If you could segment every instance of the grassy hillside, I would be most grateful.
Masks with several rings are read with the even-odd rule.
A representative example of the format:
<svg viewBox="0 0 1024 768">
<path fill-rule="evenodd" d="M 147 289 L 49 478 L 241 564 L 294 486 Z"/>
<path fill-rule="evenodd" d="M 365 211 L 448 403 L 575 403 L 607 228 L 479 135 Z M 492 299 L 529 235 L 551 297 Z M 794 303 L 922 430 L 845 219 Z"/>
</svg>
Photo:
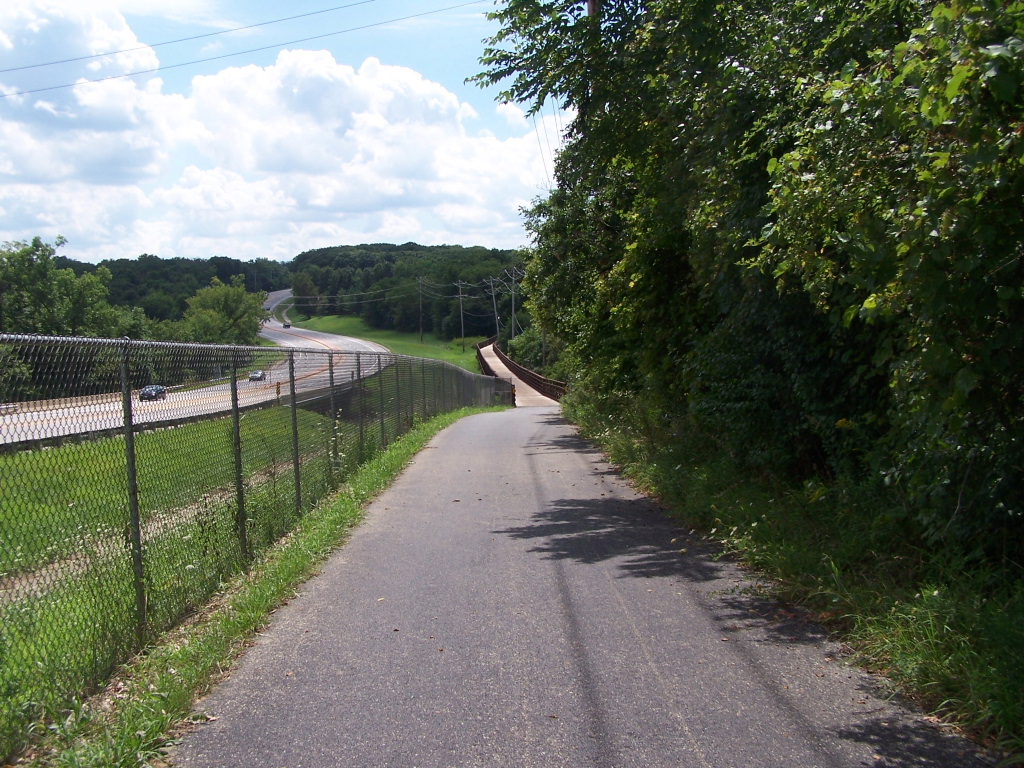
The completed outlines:
<svg viewBox="0 0 1024 768">
<path fill-rule="evenodd" d="M 424 334 L 422 343 L 419 334 L 369 328 L 359 317 L 345 316 L 330 316 L 307 318 L 292 311 L 288 313 L 294 325 L 316 331 L 354 337 L 382 344 L 396 354 L 451 362 L 467 370 L 478 372 L 474 345 L 485 337 L 473 337 L 462 340 L 443 341 L 431 334 Z"/>
</svg>

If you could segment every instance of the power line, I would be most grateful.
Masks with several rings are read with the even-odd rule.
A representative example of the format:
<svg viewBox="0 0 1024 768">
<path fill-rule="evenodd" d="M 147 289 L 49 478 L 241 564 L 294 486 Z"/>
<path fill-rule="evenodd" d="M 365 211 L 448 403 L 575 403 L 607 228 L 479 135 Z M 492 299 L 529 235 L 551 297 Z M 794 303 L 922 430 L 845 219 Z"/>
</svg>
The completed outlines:
<svg viewBox="0 0 1024 768">
<path fill-rule="evenodd" d="M 540 151 L 540 158 L 548 184 L 548 189 L 551 190 L 551 177 L 548 171 L 543 145 L 541 141 L 540 133 L 537 123 L 537 121 L 535 113 L 532 117 L 534 125 L 534 132 L 537 137 L 538 146 Z"/>
<path fill-rule="evenodd" d="M 380 0 L 362 0 L 350 4 L 259 23 L 167 41 L 149 44 L 143 44 L 139 46 L 89 55 L 1 69 L 0 74 L 31 69 L 89 60 L 147 49 L 188 42 L 215 36 L 257 28 L 350 8 L 379 1 Z"/>
<path fill-rule="evenodd" d="M 279 48 L 387 25 L 470 6 L 481 4 L 489 0 L 472 0 L 472 1 L 420 13 L 322 34 L 309 37 L 206 58 L 139 71 L 89 80 L 82 80 L 77 82 L 0 94 L 0 97 L 7 98 L 76 87 L 80 85 L 92 84 L 156 73 L 161 71 L 179 68 Z"/>
</svg>

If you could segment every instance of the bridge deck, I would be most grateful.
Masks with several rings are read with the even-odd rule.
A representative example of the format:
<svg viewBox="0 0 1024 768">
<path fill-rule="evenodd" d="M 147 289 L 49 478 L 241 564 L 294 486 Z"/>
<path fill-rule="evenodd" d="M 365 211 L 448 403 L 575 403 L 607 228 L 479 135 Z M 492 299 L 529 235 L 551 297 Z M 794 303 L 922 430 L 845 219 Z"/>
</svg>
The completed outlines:
<svg viewBox="0 0 1024 768">
<path fill-rule="evenodd" d="M 493 345 L 481 348 L 481 353 L 498 377 L 512 380 L 516 390 L 516 407 L 544 406 L 558 406 L 558 401 L 541 394 L 512 373 L 501 361 L 494 352 Z"/>
</svg>

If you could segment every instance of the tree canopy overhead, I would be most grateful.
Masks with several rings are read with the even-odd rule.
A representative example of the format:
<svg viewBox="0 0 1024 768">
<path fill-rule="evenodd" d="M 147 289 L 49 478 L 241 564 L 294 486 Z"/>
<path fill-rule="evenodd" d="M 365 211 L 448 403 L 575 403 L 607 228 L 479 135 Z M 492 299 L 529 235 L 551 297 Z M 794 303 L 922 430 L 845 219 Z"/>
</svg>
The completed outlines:
<svg viewBox="0 0 1024 768">
<path fill-rule="evenodd" d="M 666 421 L 684 419 L 718 439 L 742 462 L 793 478 L 888 478 L 927 539 L 989 555 L 1024 546 L 1024 393 L 1015 362 L 1024 358 L 1024 2 L 926 2 L 922 0 L 778 0 L 737 4 L 688 0 L 602 0 L 596 13 L 571 0 L 510 0 L 492 14 L 502 28 L 489 42 L 478 82 L 503 86 L 503 96 L 537 111 L 550 99 L 576 113 L 557 164 L 557 188 L 526 211 L 533 244 L 526 270 L 533 318 L 566 341 L 577 390 L 610 408 L 626 393 Z"/>
</svg>

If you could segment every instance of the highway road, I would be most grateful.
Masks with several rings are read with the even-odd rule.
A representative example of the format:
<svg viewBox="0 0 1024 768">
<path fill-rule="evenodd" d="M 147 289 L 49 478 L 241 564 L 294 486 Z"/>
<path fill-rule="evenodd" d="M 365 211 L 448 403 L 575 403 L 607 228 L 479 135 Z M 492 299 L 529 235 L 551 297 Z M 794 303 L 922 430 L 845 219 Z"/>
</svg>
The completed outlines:
<svg viewBox="0 0 1024 768">
<path fill-rule="evenodd" d="M 306 350 L 320 352 L 332 351 L 344 353 L 334 358 L 334 377 L 337 384 L 377 372 L 388 360 L 377 356 L 389 351 L 381 345 L 363 340 L 295 328 L 284 328 L 282 323 L 274 319 L 266 323 L 260 334 L 282 348 L 257 352 L 252 367 L 264 369 L 268 376 L 262 381 L 248 381 L 248 370 L 242 372 L 239 384 L 239 405 L 244 407 L 277 399 L 281 394 L 288 395 L 288 358 L 281 352 L 286 348 L 297 350 L 295 357 L 296 387 L 299 392 L 319 389 L 328 386 L 330 377 L 326 355 L 302 353 Z M 45 440 L 95 432 L 104 432 L 123 428 L 124 414 L 121 393 L 117 391 L 92 397 L 23 403 L 0 408 L 0 443 L 16 443 Z M 132 398 L 133 421 L 137 424 L 171 423 L 226 411 L 231 407 L 231 385 L 225 378 L 202 386 L 168 390 L 167 399 L 145 402 Z M 290 290 L 271 293 L 265 306 L 272 310 L 291 294 Z M 354 353 L 363 353 L 358 361 Z"/>
<path fill-rule="evenodd" d="M 260 335 L 280 346 L 317 349 L 325 349 L 348 352 L 388 353 L 388 349 L 382 345 L 352 337 L 323 333 L 294 327 L 286 328 L 275 316 L 264 325 Z M 273 313 L 283 301 L 291 296 L 291 289 L 269 293 L 265 307 Z"/>
</svg>

